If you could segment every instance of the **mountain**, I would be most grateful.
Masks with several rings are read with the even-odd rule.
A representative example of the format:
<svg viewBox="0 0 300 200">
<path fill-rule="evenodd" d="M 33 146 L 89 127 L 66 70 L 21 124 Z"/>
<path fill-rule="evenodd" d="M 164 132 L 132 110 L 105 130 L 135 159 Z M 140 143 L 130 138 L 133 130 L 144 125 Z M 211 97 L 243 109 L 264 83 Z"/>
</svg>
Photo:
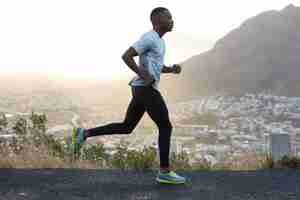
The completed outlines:
<svg viewBox="0 0 300 200">
<path fill-rule="evenodd" d="M 300 7 L 289 5 L 280 11 L 274 10 L 264 12 L 245 21 L 237 28 L 231 31 L 222 38 L 217 41 L 212 49 L 192 57 L 181 63 L 183 68 L 182 73 L 178 75 L 162 74 L 160 85 L 160 90 L 168 102 L 183 101 L 189 100 L 201 96 L 228 93 L 238 94 L 248 92 L 252 92 L 271 91 L 276 95 L 299 96 L 300 94 L 300 20 Z M 104 82 L 98 81 L 71 81 L 57 80 L 53 78 L 34 75 L 30 76 L 26 75 L 18 76 L 5 76 L 0 74 L 0 80 L 9 84 L 0 85 L 0 91 L 2 95 L 2 100 L 0 102 L 0 107 L 6 107 L 5 102 L 11 102 L 10 106 L 19 108 L 21 98 L 13 98 L 14 100 L 3 100 L 5 97 L 25 96 L 42 93 L 44 94 L 51 93 L 58 94 L 59 99 L 67 105 L 70 105 L 69 101 L 78 101 L 78 105 L 99 104 L 127 105 L 130 99 L 131 93 L 128 83 L 130 79 Z M 190 38 L 186 38 L 187 42 L 186 46 L 191 47 Z M 174 35 L 169 40 L 176 40 L 180 35 Z M 41 103 L 47 103 L 47 100 L 42 100 Z M 194 46 L 200 46 L 198 43 Z"/>
<path fill-rule="evenodd" d="M 230 32 L 222 38 L 218 40 L 212 49 L 208 51 L 195 56 L 182 63 L 183 69 L 182 77 L 168 77 L 162 84 L 165 89 L 169 91 L 179 91 L 175 89 L 180 87 L 180 93 L 182 97 L 187 97 L 219 93 L 238 93 L 251 92 L 270 91 L 274 93 L 290 96 L 296 96 L 300 95 L 300 58 L 299 54 L 300 50 L 300 8 L 293 5 L 289 5 L 283 9 L 278 11 L 274 10 L 264 12 L 247 20 L 238 27 Z"/>
</svg>

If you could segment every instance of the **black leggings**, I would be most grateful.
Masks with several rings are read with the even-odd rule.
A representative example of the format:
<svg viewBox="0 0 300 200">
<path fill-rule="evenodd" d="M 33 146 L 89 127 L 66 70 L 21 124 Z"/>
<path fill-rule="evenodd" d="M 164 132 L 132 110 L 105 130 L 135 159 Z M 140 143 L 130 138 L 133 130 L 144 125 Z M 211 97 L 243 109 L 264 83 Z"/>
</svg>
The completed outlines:
<svg viewBox="0 0 300 200">
<path fill-rule="evenodd" d="M 147 112 L 151 118 L 159 128 L 159 135 L 158 142 L 160 158 L 160 167 L 169 167 L 169 160 L 170 142 L 172 127 L 169 117 L 168 110 L 164 100 L 159 91 L 151 87 L 137 86 L 132 86 L 132 98 L 127 110 L 125 120 L 121 123 L 113 123 L 98 127 L 90 129 L 88 128 L 89 136 L 110 135 L 115 134 L 130 134 L 134 129 L 142 117 L 145 112 Z"/>
</svg>

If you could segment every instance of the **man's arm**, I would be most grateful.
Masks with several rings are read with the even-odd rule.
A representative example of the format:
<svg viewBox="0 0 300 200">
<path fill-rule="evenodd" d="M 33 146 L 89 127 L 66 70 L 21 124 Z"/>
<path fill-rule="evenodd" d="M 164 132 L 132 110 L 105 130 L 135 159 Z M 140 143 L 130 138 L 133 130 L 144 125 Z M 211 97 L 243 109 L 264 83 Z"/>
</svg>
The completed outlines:
<svg viewBox="0 0 300 200">
<path fill-rule="evenodd" d="M 123 61 L 125 62 L 127 66 L 145 81 L 146 85 L 153 83 L 155 81 L 153 77 L 146 71 L 142 69 L 144 68 L 139 68 L 136 63 L 134 59 L 133 58 L 138 55 L 137 51 L 132 47 L 130 47 L 122 56 Z"/>
<path fill-rule="evenodd" d="M 132 59 L 136 56 L 138 56 L 138 54 L 134 48 L 130 47 L 122 56 L 123 61 L 124 61 L 129 68 L 137 74 L 139 75 L 139 73 L 140 73 L 137 65 L 134 59 Z"/>
</svg>

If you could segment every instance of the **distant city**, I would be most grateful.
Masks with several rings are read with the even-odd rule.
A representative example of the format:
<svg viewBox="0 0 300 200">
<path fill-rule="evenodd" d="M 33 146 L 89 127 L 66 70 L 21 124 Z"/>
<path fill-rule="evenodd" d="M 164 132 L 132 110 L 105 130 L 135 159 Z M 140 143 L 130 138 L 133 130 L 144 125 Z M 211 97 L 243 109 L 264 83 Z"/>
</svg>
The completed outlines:
<svg viewBox="0 0 300 200">
<path fill-rule="evenodd" d="M 254 152 L 263 153 L 269 151 L 269 138 L 270 134 L 283 133 L 290 135 L 291 139 L 291 149 L 294 155 L 299 155 L 300 141 L 300 97 L 294 97 L 276 96 L 265 93 L 253 94 L 248 93 L 240 96 L 210 96 L 168 105 L 170 116 L 173 126 L 171 152 L 179 153 L 183 151 L 188 152 L 191 164 L 204 160 L 206 160 L 214 164 L 225 160 L 228 155 L 241 155 L 246 152 Z M 51 113 L 47 115 L 49 123 L 47 131 L 48 134 L 53 134 L 57 137 L 69 136 L 73 124 L 85 127 L 93 127 L 109 123 L 123 120 L 125 112 L 120 115 L 120 108 L 115 108 L 109 107 L 98 109 L 94 105 L 95 111 L 89 110 L 91 109 L 76 107 L 76 104 L 70 104 L 71 106 L 67 108 L 60 108 L 56 114 Z M 151 146 L 158 147 L 158 130 L 148 116 L 144 118 L 131 135 L 113 135 L 95 137 L 88 140 L 88 143 L 93 143 L 102 142 L 108 153 L 113 154 L 117 144 L 121 141 L 125 141 L 129 143 L 129 149 L 135 149 L 140 150 L 145 146 Z M 31 113 L 4 112 L 3 109 L 2 110 L 11 124 L 18 116 L 27 116 Z M 2 137 L 8 137 L 14 134 L 12 128 L 8 126 L 7 130 L 1 132 Z"/>
</svg>

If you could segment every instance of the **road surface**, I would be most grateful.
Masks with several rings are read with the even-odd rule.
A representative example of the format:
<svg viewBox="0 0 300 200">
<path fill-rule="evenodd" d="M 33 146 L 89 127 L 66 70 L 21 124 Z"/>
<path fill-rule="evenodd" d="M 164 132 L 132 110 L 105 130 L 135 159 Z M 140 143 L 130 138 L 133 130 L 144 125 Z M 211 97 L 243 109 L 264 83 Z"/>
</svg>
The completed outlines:
<svg viewBox="0 0 300 200">
<path fill-rule="evenodd" d="M 54 169 L 0 169 L 0 200 L 33 200 L 37 199 L 50 200 L 80 200 L 95 199 L 100 200 L 125 199 L 136 200 L 146 200 L 150 199 L 161 200 L 221 200 L 273 200 L 300 199 L 300 170 L 294 169 L 279 169 L 252 171 L 176 171 L 180 174 L 188 177 L 188 183 L 184 185 L 162 185 L 155 182 L 156 171 L 150 170 L 144 172 L 113 170 Z"/>
</svg>

